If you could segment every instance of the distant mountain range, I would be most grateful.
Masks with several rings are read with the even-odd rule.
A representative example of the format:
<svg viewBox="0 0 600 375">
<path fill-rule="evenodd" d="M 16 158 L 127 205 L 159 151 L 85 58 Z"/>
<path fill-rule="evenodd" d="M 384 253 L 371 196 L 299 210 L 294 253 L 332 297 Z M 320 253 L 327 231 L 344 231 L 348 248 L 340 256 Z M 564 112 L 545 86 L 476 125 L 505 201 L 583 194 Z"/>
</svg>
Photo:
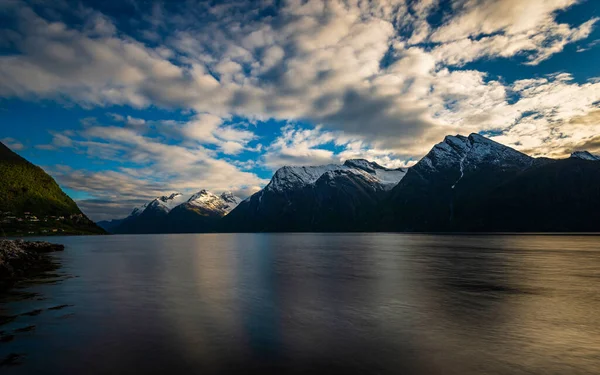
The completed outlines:
<svg viewBox="0 0 600 375">
<path fill-rule="evenodd" d="M 393 189 L 407 174 L 407 169 L 389 169 L 365 160 L 348 160 L 342 165 L 329 165 L 318 167 L 284 167 L 276 171 L 269 184 L 263 189 L 240 203 L 238 207 L 223 219 L 221 229 L 225 231 L 259 232 L 264 231 L 339 231 L 374 230 L 378 228 L 372 219 L 376 218 L 381 205 Z"/>
<path fill-rule="evenodd" d="M 83 214 L 72 199 L 62 191 L 56 182 L 42 169 L 29 162 L 0 143 L 0 235 L 90 234 L 104 234 L 105 232 Z"/>
<path fill-rule="evenodd" d="M 212 232 L 217 231 L 220 220 L 238 205 L 241 200 L 229 192 L 216 195 L 206 190 L 202 190 L 188 197 L 178 193 L 156 198 L 140 207 L 134 208 L 130 215 L 124 219 L 98 222 L 100 226 L 112 233 L 181 233 Z"/>
<path fill-rule="evenodd" d="M 477 134 L 466 137 L 460 135 L 447 137 L 411 168 L 390 169 L 362 159 L 350 160 L 341 165 L 286 167 L 277 170 L 266 187 L 242 201 L 230 194 L 215 195 L 204 190 L 188 198 L 178 194 L 158 198 L 132 211 L 131 215 L 122 220 L 98 223 L 113 233 L 248 232 L 347 231 L 485 232 L 600 231 L 600 157 L 584 151 L 576 152 L 568 159 L 534 158 Z"/>
</svg>

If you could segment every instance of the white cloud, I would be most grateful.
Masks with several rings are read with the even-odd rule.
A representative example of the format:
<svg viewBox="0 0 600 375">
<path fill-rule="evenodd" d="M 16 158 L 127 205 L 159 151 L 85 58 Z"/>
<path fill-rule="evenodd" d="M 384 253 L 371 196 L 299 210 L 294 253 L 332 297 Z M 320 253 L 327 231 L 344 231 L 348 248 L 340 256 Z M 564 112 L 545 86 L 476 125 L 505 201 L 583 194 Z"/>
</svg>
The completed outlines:
<svg viewBox="0 0 600 375">
<path fill-rule="evenodd" d="M 194 119 L 184 124 L 182 132 L 188 138 L 198 141 L 201 143 L 217 143 L 216 139 L 213 134 L 218 129 L 222 122 L 220 117 L 210 114 L 200 114 Z"/>
<path fill-rule="evenodd" d="M 562 50 L 566 44 L 586 38 L 590 33 L 597 19 L 590 19 L 575 27 L 556 22 L 556 12 L 570 7 L 576 0 L 534 0 L 526 2 L 514 0 L 453 2 L 454 14 L 437 30 L 431 30 L 426 18 L 440 6 L 436 0 L 415 2 L 391 1 L 358 4 L 335 1 L 286 2 L 275 17 L 263 18 L 251 16 L 262 4 L 240 3 L 207 8 L 203 5 L 188 14 L 170 15 L 162 6 L 153 10 L 150 19 L 153 27 L 178 30 L 163 37 L 165 44 L 152 49 L 130 37 L 122 36 L 107 18 L 92 12 L 82 29 L 75 29 L 59 22 L 48 22 L 22 4 L 14 10 L 24 26 L 13 42 L 21 54 L 0 57 L 0 96 L 66 97 L 85 105 L 125 104 L 140 107 L 152 105 L 190 109 L 199 113 L 198 118 L 185 125 L 185 136 L 202 143 L 218 144 L 223 152 L 232 154 L 244 150 L 246 135 L 238 132 L 239 139 L 218 137 L 214 132 L 226 133 L 218 122 L 234 114 L 250 118 L 306 119 L 406 155 L 421 150 L 437 136 L 480 122 L 480 130 L 498 126 L 488 122 L 487 107 L 480 107 L 479 117 L 473 108 L 508 89 L 498 82 L 490 83 L 480 78 L 468 84 L 470 90 L 487 96 L 478 99 L 470 93 L 462 94 L 450 88 L 459 74 L 447 73 L 446 65 L 459 65 L 485 57 L 510 57 L 525 53 L 529 64 L 535 64 Z M 396 61 L 388 66 L 381 66 L 382 60 L 391 50 Z M 436 43 L 433 48 L 410 46 L 428 40 Z M 404 29 L 412 30 L 406 40 L 397 34 Z M 122 119 L 134 126 L 143 126 L 137 119 Z M 486 75 L 466 71 L 462 78 Z M 197 22 L 204 12 L 212 18 Z M 454 103 L 450 109 L 440 109 L 440 105 Z"/>
<path fill-rule="evenodd" d="M 342 163 L 346 160 L 361 158 L 377 162 L 385 167 L 396 168 L 406 166 L 413 162 L 402 161 L 395 158 L 395 153 L 391 150 L 378 149 L 358 139 L 345 136 L 341 133 L 325 131 L 320 127 L 309 129 L 301 128 L 292 124 L 288 124 L 281 129 L 281 134 L 267 147 L 267 151 L 263 156 L 264 165 L 274 170 L 286 165 L 292 165 L 305 166 L 309 165 L 338 164 Z M 334 146 L 341 151 L 335 152 L 331 150 Z"/>
<path fill-rule="evenodd" d="M 13 1 L 3 9 L 16 17 L 17 29 L 0 31 L 1 35 L 16 53 L 0 55 L 0 97 L 43 98 L 76 103 L 86 107 L 109 106 L 158 107 L 190 112 L 189 121 L 156 121 L 117 114 L 110 115 L 119 126 L 103 126 L 90 119 L 80 135 L 54 134 L 52 143 L 38 148 L 73 147 L 90 157 L 132 161 L 141 172 L 149 164 L 155 169 L 154 177 L 185 187 L 260 185 L 262 180 L 247 172 L 247 163 L 228 159 L 245 151 L 264 153 L 255 158 L 270 169 L 286 164 L 320 164 L 363 156 L 389 166 L 403 166 L 424 154 L 445 135 L 493 130 L 499 140 L 538 155 L 563 155 L 570 149 L 593 143 L 593 134 L 599 131 L 594 112 L 600 99 L 600 85 L 594 80 L 580 84 L 565 73 L 508 83 L 485 72 L 463 68 L 465 64 L 482 59 L 502 59 L 511 64 L 536 65 L 560 53 L 569 44 L 585 40 L 596 27 L 597 18 L 583 19 L 574 25 L 558 22 L 557 15 L 575 4 L 577 0 L 452 0 L 452 12 L 442 14 L 443 24 L 436 29 L 427 20 L 442 8 L 438 0 L 326 1 L 286 1 L 274 11 L 269 2 L 198 3 L 175 14 L 158 4 L 141 17 L 139 34 L 127 35 L 106 16 L 94 11 L 74 13 L 82 21 L 69 26 L 60 18 L 37 14 L 23 2 Z M 269 146 L 258 146 L 256 132 L 247 126 L 230 122 L 238 115 L 251 121 L 273 119 L 322 125 L 309 130 L 289 125 Z M 133 177 L 133 168 L 121 173 Z"/>
<path fill-rule="evenodd" d="M 105 161 L 109 160 L 121 163 L 121 167 L 115 170 L 93 172 L 84 170 L 58 169 L 53 173 L 63 186 L 76 190 L 90 193 L 94 198 L 102 201 L 119 202 L 124 206 L 121 212 L 131 210 L 130 202 L 152 198 L 173 191 L 189 193 L 204 189 L 220 191 L 260 186 L 267 182 L 252 173 L 243 171 L 233 164 L 223 159 L 217 159 L 214 152 L 198 144 L 176 143 L 166 143 L 162 137 L 151 137 L 140 134 L 135 129 L 113 126 L 91 126 L 83 129 L 76 134 L 69 136 L 62 134 L 54 134 L 55 139 L 61 138 L 61 142 L 53 144 L 54 148 L 64 147 L 73 148 L 76 152 L 85 153 L 88 157 Z M 88 212 L 95 218 L 103 214 L 92 210 L 101 208 L 89 199 L 86 203 L 92 211 Z M 177 142 L 174 138 L 169 142 Z"/>
<path fill-rule="evenodd" d="M 0 140 L 1 144 L 2 143 L 14 151 L 19 151 L 24 149 L 25 147 L 22 143 L 15 139 L 10 137 L 6 137 L 1 139 Z"/>
</svg>

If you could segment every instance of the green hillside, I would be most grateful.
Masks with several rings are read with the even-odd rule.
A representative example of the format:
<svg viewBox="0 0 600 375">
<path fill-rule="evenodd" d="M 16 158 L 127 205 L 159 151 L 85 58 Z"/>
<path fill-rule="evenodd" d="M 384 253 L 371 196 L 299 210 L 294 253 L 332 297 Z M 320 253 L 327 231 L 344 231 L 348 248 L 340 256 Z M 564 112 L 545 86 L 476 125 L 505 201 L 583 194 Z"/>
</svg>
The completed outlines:
<svg viewBox="0 0 600 375">
<path fill-rule="evenodd" d="M 74 234 L 103 233 L 103 230 L 98 227 L 83 214 L 72 199 L 64 193 L 54 179 L 38 167 L 32 164 L 12 151 L 0 142 L 0 226 L 5 233 L 18 234 Z"/>
</svg>

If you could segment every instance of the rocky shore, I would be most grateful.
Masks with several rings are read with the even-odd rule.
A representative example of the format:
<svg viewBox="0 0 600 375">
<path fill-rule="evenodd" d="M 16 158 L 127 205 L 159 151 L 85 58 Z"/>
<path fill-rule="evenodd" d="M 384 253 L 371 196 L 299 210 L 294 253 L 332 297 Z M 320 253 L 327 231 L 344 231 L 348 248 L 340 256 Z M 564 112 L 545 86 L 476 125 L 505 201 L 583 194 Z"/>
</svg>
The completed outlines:
<svg viewBox="0 0 600 375">
<path fill-rule="evenodd" d="M 54 262 L 48 253 L 65 250 L 63 245 L 40 241 L 8 240 L 0 240 L 0 291 L 8 287 L 20 279 L 32 276 L 50 269 L 54 268 Z"/>
</svg>

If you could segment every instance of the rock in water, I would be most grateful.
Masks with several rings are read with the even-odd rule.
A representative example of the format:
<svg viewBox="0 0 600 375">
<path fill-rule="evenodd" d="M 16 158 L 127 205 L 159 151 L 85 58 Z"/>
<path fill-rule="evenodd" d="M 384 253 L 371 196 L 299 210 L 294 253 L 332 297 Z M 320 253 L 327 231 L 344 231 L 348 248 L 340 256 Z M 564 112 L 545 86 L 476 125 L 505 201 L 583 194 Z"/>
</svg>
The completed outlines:
<svg viewBox="0 0 600 375">
<path fill-rule="evenodd" d="M 64 250 L 64 245 L 40 241 L 6 240 L 0 240 L 0 290 L 15 282 L 18 279 L 23 277 L 32 276 L 36 274 L 53 268 L 53 264 L 52 259 L 46 254 L 49 253 Z"/>
</svg>

